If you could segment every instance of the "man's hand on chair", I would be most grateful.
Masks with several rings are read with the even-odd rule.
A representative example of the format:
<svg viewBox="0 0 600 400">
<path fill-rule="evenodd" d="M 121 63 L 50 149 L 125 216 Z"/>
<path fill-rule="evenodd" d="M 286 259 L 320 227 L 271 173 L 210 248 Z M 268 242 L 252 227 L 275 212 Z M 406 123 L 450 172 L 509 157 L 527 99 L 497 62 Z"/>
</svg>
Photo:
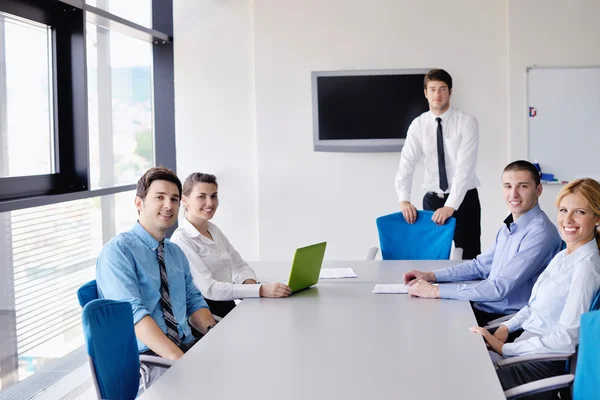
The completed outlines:
<svg viewBox="0 0 600 400">
<path fill-rule="evenodd" d="M 415 283 L 420 279 L 424 280 L 428 282 L 433 282 L 436 280 L 435 276 L 433 272 L 424 272 L 416 270 L 411 270 L 406 272 L 403 277 L 405 285 L 411 286 Z"/>
<path fill-rule="evenodd" d="M 452 207 L 446 206 L 440 208 L 435 211 L 432 217 L 432 221 L 438 225 L 440 226 L 444 224 L 448 218 L 452 216 L 453 215 L 455 211 Z"/>
<path fill-rule="evenodd" d="M 416 209 L 410 202 L 406 201 L 401 201 L 400 204 L 400 210 L 402 213 L 407 223 L 412 224 L 416 221 L 417 215 L 417 211 Z"/>
</svg>

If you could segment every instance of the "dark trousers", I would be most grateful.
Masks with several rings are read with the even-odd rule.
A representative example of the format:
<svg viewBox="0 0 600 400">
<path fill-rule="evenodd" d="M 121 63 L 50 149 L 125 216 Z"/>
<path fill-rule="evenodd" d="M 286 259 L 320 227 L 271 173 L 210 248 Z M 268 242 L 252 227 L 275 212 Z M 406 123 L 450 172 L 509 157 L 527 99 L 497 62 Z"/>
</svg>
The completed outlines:
<svg viewBox="0 0 600 400">
<path fill-rule="evenodd" d="M 208 305 L 212 314 L 223 318 L 231 311 L 235 308 L 236 304 L 233 300 L 227 301 L 217 301 L 204 298 Z"/>
<path fill-rule="evenodd" d="M 456 218 L 456 226 L 454 236 L 455 246 L 463 249 L 463 259 L 469 260 L 474 258 L 481 253 L 481 245 L 480 241 L 481 231 L 481 209 L 477 189 L 471 189 L 466 194 L 462 203 L 452 216 Z M 434 211 L 444 206 L 448 195 L 441 198 L 434 194 L 427 193 L 423 199 L 423 209 L 426 210 Z"/>
<path fill-rule="evenodd" d="M 510 368 L 497 370 L 498 377 L 504 390 L 508 390 L 517 386 L 527 383 L 555 376 L 566 374 L 566 363 L 563 361 L 547 361 L 545 362 L 535 362 L 516 365 Z M 535 400 L 546 400 L 557 399 L 558 390 L 554 390 L 525 397 L 522 399 Z M 565 396 L 561 392 L 561 398 L 565 400 Z M 566 395 L 571 394 L 566 389 Z"/>
</svg>

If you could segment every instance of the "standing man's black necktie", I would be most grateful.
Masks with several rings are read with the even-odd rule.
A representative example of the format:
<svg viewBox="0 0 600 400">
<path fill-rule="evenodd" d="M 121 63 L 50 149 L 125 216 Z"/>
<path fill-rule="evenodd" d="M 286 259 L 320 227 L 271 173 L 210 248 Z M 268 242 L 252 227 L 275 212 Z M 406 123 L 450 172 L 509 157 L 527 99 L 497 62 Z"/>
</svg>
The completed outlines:
<svg viewBox="0 0 600 400">
<path fill-rule="evenodd" d="M 160 269 L 161 282 L 160 291 L 161 296 L 160 303 L 162 307 L 165 321 L 167 328 L 167 337 L 179 346 L 181 342 L 178 331 L 176 319 L 175 319 L 170 301 L 167 272 L 164 261 L 164 242 L 161 241 L 157 249 L 158 261 Z"/>
<path fill-rule="evenodd" d="M 440 189 L 445 192 L 448 188 L 448 183 L 446 171 L 445 161 L 445 157 L 443 139 L 443 135 L 441 123 L 441 118 L 437 117 L 436 119 L 437 123 L 437 145 L 438 165 L 439 175 Z"/>
</svg>

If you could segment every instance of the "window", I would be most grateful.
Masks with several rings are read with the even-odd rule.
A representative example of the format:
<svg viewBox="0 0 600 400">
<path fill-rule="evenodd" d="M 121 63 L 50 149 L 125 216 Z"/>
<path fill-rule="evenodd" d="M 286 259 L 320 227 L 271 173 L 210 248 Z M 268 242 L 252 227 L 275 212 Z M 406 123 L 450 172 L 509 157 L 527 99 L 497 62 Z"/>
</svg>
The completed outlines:
<svg viewBox="0 0 600 400">
<path fill-rule="evenodd" d="M 11 260 L 12 270 L 5 282 L 6 288 L 10 288 L 10 296 L 0 296 L 0 303 L 12 303 L 13 313 L 0 313 L 1 326 L 14 326 L 13 334 L 7 335 L 0 346 L 0 354 L 11 354 L 4 362 L 0 381 L 0 390 L 41 371 L 57 373 L 56 361 L 69 355 L 85 344 L 81 328 L 81 310 L 75 293 L 81 285 L 95 278 L 95 260 L 104 243 L 116 234 L 130 229 L 138 217 L 133 201 L 135 190 L 115 194 L 19 210 L 0 214 L 0 231 L 5 232 L 0 238 L 4 261 Z M 79 358 L 79 364 L 85 363 L 85 353 Z"/>
<path fill-rule="evenodd" d="M 8 177 L 50 174 L 55 173 L 54 154 L 53 95 L 52 89 L 51 32 L 48 26 L 30 21 L 7 14 L 0 14 L 0 177 Z"/>
<path fill-rule="evenodd" d="M 90 150 L 90 179 L 92 189 L 117 185 L 135 183 L 141 174 L 154 164 L 153 104 L 152 91 L 152 44 L 88 23 L 86 28 L 87 40 L 88 94 L 88 107 Z"/>
<path fill-rule="evenodd" d="M 102 246 L 115 235 L 132 227 L 138 217 L 133 203 L 136 179 L 149 167 L 160 164 L 175 168 L 174 106 L 172 24 L 172 2 L 168 0 L 96 0 L 92 1 L 0 0 L 0 249 L 0 399 L 33 398 L 81 366 L 87 363 L 76 291 L 84 283 L 94 278 L 96 258 Z M 52 394 L 61 399 L 85 381 L 70 387 L 66 379 L 53 388 Z"/>
</svg>

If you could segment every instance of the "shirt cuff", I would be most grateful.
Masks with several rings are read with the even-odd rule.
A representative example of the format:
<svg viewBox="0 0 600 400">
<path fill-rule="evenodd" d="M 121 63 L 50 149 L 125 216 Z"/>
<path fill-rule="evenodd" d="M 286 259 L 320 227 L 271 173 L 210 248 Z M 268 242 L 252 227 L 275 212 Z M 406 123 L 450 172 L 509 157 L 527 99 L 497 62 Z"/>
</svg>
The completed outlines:
<svg viewBox="0 0 600 400">
<path fill-rule="evenodd" d="M 199 293 L 198 298 L 193 301 L 189 307 L 187 311 L 187 315 L 186 317 L 188 318 L 197 311 L 204 308 L 209 308 L 207 303 L 203 296 Z"/>
<path fill-rule="evenodd" d="M 458 285 L 456 284 L 440 284 L 439 286 L 438 284 L 440 298 L 452 299 L 456 299 L 458 295 L 458 290 L 457 292 Z"/>
<path fill-rule="evenodd" d="M 447 272 L 448 268 L 441 268 L 443 269 L 438 269 L 432 271 L 435 277 L 435 282 L 440 282 L 449 281 L 450 272 L 448 270 Z"/>
<path fill-rule="evenodd" d="M 252 297 L 260 297 L 260 290 L 261 284 L 234 284 L 233 289 L 233 299 L 240 299 Z M 248 279 L 254 279 L 253 277 Z"/>
<path fill-rule="evenodd" d="M 133 317 L 134 325 L 136 324 L 146 316 L 151 314 L 145 308 L 141 307 L 134 311 L 133 312 Z"/>
<path fill-rule="evenodd" d="M 507 326 L 509 333 L 511 333 L 517 330 L 521 327 L 519 323 L 515 321 L 511 322 L 512 320 L 512 319 L 502 323 L 502 325 L 503 325 Z"/>
<path fill-rule="evenodd" d="M 399 202 L 405 201 L 410 202 L 410 192 L 399 192 L 398 194 L 399 198 Z"/>
<path fill-rule="evenodd" d="M 513 343 L 505 343 L 502 347 L 502 355 L 507 357 L 516 356 L 520 354 L 516 351 L 517 349 L 517 344 Z"/>
<path fill-rule="evenodd" d="M 460 206 L 460 203 L 455 200 L 457 199 L 449 196 L 444 205 L 445 206 L 453 208 L 455 211 L 456 212 Z"/>
</svg>

